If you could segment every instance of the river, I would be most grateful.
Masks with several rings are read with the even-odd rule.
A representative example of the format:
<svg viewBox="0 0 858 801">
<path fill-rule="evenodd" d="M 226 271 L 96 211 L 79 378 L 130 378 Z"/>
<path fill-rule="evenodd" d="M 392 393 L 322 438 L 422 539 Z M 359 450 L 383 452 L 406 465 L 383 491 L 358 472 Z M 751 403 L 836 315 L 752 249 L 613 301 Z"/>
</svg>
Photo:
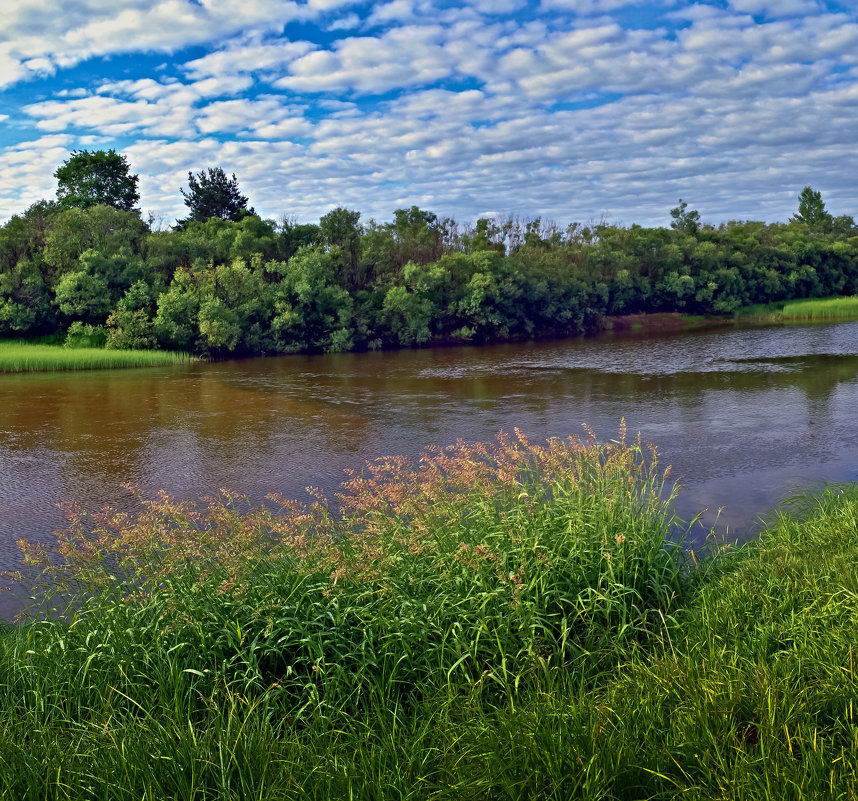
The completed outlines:
<svg viewBox="0 0 858 801">
<path fill-rule="evenodd" d="M 500 429 L 520 428 L 534 440 L 580 433 L 585 422 L 602 438 L 616 436 L 620 420 L 658 446 L 663 459 L 687 487 L 678 500 L 679 512 L 688 517 L 705 508 L 708 524 L 723 506 L 718 526 L 732 537 L 745 538 L 758 528 L 758 518 L 796 488 L 858 478 L 858 322 L 796 326 L 725 327 L 677 332 L 610 332 L 590 338 L 491 346 L 251 359 L 140 370 L 0 376 L 0 571 L 18 567 L 18 537 L 47 542 L 65 520 L 55 504 L 74 500 L 93 510 L 106 504 L 130 509 L 131 497 L 120 485 L 134 483 L 148 496 L 161 488 L 181 498 L 198 498 L 226 487 L 258 502 L 270 491 L 301 498 L 307 485 L 335 490 L 347 467 L 360 467 L 366 459 L 400 453 L 415 455 L 428 444 L 491 439 Z M 0 616 L 11 614 L 15 601 L 0 602 Z"/>
</svg>

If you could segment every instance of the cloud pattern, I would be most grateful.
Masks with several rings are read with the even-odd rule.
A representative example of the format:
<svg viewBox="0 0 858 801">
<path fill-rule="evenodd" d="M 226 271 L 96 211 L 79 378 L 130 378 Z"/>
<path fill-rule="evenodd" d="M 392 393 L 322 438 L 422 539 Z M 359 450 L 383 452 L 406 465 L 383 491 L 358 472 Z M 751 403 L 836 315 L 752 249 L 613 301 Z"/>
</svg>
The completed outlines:
<svg viewBox="0 0 858 801">
<path fill-rule="evenodd" d="M 116 147 L 141 175 L 142 206 L 160 219 L 171 220 L 183 213 L 180 191 L 189 171 L 215 165 L 235 174 L 259 213 L 312 221 L 338 204 L 358 209 L 368 218 L 389 219 L 394 209 L 412 203 L 464 221 L 486 213 L 541 215 L 563 222 L 607 218 L 618 223 L 666 224 L 669 209 L 682 196 L 711 223 L 732 219 L 786 219 L 795 209 L 797 192 L 807 183 L 822 191 L 832 212 L 858 214 L 854 176 L 858 174 L 858 13 L 844 4 L 814 0 L 473 0 L 454 4 L 445 0 L 110 0 L 17 0 L 0 34 L 0 220 L 55 192 L 53 172 L 73 148 Z"/>
</svg>

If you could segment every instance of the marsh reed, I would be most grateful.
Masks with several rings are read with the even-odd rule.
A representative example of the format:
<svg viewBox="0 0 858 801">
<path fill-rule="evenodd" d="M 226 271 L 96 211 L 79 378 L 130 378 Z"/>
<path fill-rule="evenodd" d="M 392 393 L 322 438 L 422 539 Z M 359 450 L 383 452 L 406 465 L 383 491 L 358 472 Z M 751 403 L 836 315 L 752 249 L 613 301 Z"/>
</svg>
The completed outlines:
<svg viewBox="0 0 858 801">
<path fill-rule="evenodd" d="M 786 303 L 781 315 L 784 320 L 823 320 L 846 319 L 858 319 L 858 297 L 839 297 L 835 298 L 808 300 Z"/>
<path fill-rule="evenodd" d="M 0 373 L 17 373 L 68 370 L 85 370 L 159 366 L 189 362 L 191 357 L 187 354 L 169 351 L 123 350 L 113 350 L 97 348 L 66 348 L 60 345 L 35 344 L 18 341 L 0 341 Z"/>
</svg>

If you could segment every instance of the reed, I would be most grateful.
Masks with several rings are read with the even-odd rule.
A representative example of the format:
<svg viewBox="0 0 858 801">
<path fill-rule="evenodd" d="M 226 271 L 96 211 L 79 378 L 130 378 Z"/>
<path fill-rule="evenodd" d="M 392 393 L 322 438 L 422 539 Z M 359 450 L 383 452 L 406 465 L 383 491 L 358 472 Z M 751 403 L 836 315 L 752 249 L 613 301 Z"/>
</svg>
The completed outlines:
<svg viewBox="0 0 858 801">
<path fill-rule="evenodd" d="M 191 357 L 187 354 L 169 351 L 134 351 L 87 348 L 70 349 L 59 345 L 35 344 L 18 341 L 0 341 L 0 372 L 12 373 L 69 370 L 83 370 L 160 366 L 189 362 Z"/>
<path fill-rule="evenodd" d="M 534 445 L 521 435 L 427 451 L 419 461 L 381 459 L 350 475 L 334 499 L 314 490 L 306 504 L 272 496 L 270 507 L 254 508 L 228 491 L 195 505 L 161 494 L 132 515 L 67 508 L 69 523 L 54 554 L 22 542 L 30 568 L 44 570 L 43 615 L 0 632 L 0 798 L 558 798 L 846 798 L 854 796 L 858 729 L 852 708 L 858 689 L 853 655 L 858 604 L 858 488 L 833 489 L 780 517 L 749 547 L 687 559 L 672 506 L 676 489 L 650 447 L 619 439 L 602 445 L 589 436 Z"/>
<path fill-rule="evenodd" d="M 783 320 L 822 320 L 845 319 L 858 319 L 858 296 L 801 301 L 788 303 L 783 308 L 782 316 Z"/>
</svg>

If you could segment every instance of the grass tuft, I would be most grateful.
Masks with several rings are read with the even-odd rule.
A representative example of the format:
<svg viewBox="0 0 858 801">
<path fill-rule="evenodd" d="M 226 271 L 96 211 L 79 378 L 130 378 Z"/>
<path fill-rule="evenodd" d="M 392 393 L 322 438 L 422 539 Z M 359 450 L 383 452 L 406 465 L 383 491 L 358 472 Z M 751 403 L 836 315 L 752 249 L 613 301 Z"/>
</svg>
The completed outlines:
<svg viewBox="0 0 858 801">
<path fill-rule="evenodd" d="M 784 320 L 822 320 L 845 319 L 858 319 L 858 296 L 854 297 L 842 297 L 826 299 L 809 300 L 787 303 L 783 309 L 782 316 Z"/>
<path fill-rule="evenodd" d="M 39 344 L 17 341 L 0 341 L 0 373 L 40 372 L 45 371 L 106 369 L 115 368 L 160 366 L 188 362 L 191 358 L 188 354 L 169 351 L 113 350 L 94 348 L 82 348 L 70 349 L 59 345 Z"/>
</svg>

